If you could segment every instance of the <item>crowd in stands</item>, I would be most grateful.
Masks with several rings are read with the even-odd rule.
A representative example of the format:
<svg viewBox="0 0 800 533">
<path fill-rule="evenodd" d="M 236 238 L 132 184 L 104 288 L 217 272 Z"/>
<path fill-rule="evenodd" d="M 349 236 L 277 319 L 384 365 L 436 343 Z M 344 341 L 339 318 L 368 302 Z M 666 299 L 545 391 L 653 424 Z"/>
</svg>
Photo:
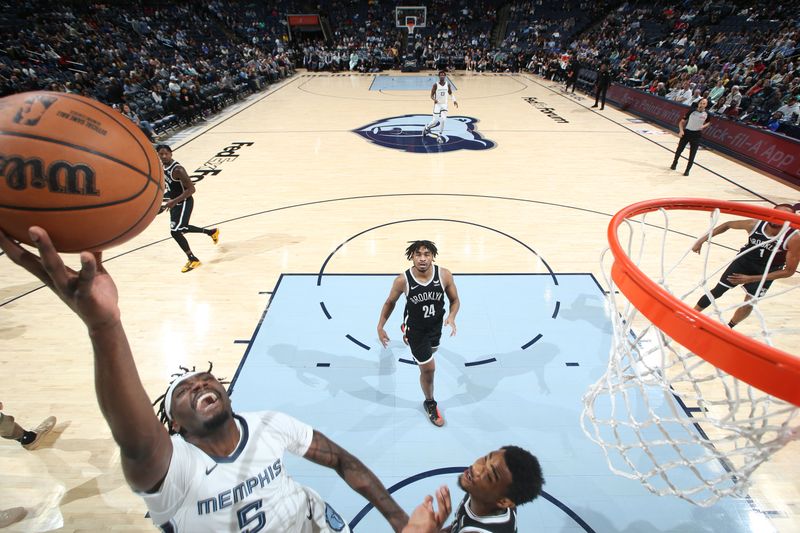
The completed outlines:
<svg viewBox="0 0 800 533">
<path fill-rule="evenodd" d="M 0 95 L 43 89 L 84 95 L 113 106 L 137 123 L 152 139 L 169 128 L 196 122 L 247 94 L 293 73 L 293 61 L 288 53 L 275 47 L 269 32 L 261 32 L 259 40 L 238 39 L 221 21 L 219 13 L 236 13 L 231 4 L 221 6 L 218 1 L 206 6 L 193 3 L 165 2 L 159 5 L 123 4 L 54 3 L 43 0 L 26 0 L 22 2 L 0 1 Z"/>
<path fill-rule="evenodd" d="M 599 63 L 607 63 L 616 81 L 687 105 L 707 97 L 713 113 L 797 137 L 800 109 L 800 25 L 800 2 L 793 0 L 773 5 L 739 0 L 671 1 L 569 0 L 533 0 L 506 2 L 498 0 L 430 0 L 417 4 L 427 5 L 427 20 L 411 34 L 396 25 L 395 2 L 347 0 L 276 0 L 270 2 L 219 0 L 203 3 L 157 0 L 96 4 L 75 2 L 53 3 L 44 0 L 0 1 L 0 95 L 42 88 L 83 94 L 113 105 L 153 137 L 170 128 L 198 121 L 247 94 L 292 75 L 296 64 L 312 71 L 348 71 L 371 72 L 402 68 L 411 57 L 420 68 L 496 72 L 530 71 L 560 81 L 570 72 L 580 72 L 577 84 L 589 89 Z M 287 13 L 320 13 L 328 32 L 290 34 Z"/>
<path fill-rule="evenodd" d="M 775 4 L 704 2 L 678 4 L 652 1 L 624 4 L 604 18 L 601 23 L 572 42 L 570 52 L 584 68 L 593 69 L 601 62 L 607 62 L 616 74 L 616 81 L 687 105 L 707 97 L 711 112 L 749 124 L 796 136 L 800 106 L 800 23 L 800 3 L 796 1 Z"/>
</svg>

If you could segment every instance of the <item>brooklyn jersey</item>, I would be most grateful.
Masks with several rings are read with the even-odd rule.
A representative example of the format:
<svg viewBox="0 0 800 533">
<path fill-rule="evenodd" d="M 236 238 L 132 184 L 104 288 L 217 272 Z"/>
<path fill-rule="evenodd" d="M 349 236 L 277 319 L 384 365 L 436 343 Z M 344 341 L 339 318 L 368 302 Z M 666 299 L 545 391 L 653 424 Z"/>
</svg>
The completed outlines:
<svg viewBox="0 0 800 533">
<path fill-rule="evenodd" d="M 433 275 L 427 283 L 421 283 L 413 276 L 411 268 L 405 271 L 406 291 L 405 324 L 411 328 L 419 330 L 441 328 L 444 314 L 444 287 L 441 279 L 438 265 L 433 265 Z"/>
<path fill-rule="evenodd" d="M 173 172 L 180 164 L 174 160 L 164 168 L 165 188 L 164 196 L 168 199 L 174 199 L 179 197 L 184 191 L 183 183 L 177 177 L 173 178 Z"/>
<path fill-rule="evenodd" d="M 776 239 L 767 235 L 765 231 L 767 225 L 767 221 L 759 221 L 749 236 L 748 242 L 740 249 L 739 254 L 744 254 L 736 260 L 743 260 L 757 267 L 757 270 L 762 272 L 767 270 L 768 263 L 772 257 L 772 261 L 769 270 L 772 271 L 783 267 L 785 263 L 787 244 L 792 237 L 800 232 L 800 230 L 791 230 L 781 239 Z M 778 250 L 773 257 L 773 251 L 777 247 Z"/>
<path fill-rule="evenodd" d="M 172 436 L 173 452 L 168 472 L 160 490 L 151 494 L 142 494 L 153 522 L 166 532 L 225 532 L 258 531 L 265 533 L 276 533 L 318 531 L 349 531 L 341 518 L 321 500 L 317 494 L 294 481 L 287 473 L 284 464 L 284 451 L 303 456 L 311 444 L 313 428 L 283 413 L 264 411 L 234 416 L 241 433 L 240 443 L 230 457 L 212 457 L 177 435 Z M 333 513 L 326 518 L 333 527 L 324 528 L 326 513 Z M 312 522 L 322 521 L 323 527 L 312 527 Z"/>
<path fill-rule="evenodd" d="M 469 499 L 468 493 L 461 502 L 455 514 L 450 533 L 517 533 L 516 516 L 516 510 L 513 508 L 506 509 L 504 513 L 498 515 L 484 516 L 479 516 L 473 513 L 468 505 Z"/>
</svg>

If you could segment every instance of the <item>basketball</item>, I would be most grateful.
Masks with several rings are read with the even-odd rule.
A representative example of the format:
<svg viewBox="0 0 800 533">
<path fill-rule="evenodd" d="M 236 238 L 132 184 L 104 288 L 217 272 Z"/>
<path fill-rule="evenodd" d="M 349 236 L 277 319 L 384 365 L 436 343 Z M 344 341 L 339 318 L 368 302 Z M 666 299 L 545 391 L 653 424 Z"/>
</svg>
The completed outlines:
<svg viewBox="0 0 800 533">
<path fill-rule="evenodd" d="M 0 98 L 0 228 L 9 236 L 24 243 L 31 244 L 27 229 L 34 225 L 44 228 L 49 234 L 57 250 L 61 252 L 100 251 L 129 240 L 146 228 L 156 215 L 161 204 L 164 186 L 161 163 L 153 147 L 139 127 L 119 112 L 94 100 L 73 94 L 53 92 L 27 92 Z"/>
</svg>

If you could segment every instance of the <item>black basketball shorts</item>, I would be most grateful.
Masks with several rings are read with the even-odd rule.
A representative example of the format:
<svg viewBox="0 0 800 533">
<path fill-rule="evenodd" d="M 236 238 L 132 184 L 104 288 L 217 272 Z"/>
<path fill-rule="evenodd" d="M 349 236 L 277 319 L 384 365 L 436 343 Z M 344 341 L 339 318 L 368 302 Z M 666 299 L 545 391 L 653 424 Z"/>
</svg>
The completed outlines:
<svg viewBox="0 0 800 533">
<path fill-rule="evenodd" d="M 194 203 L 192 196 L 180 203 L 170 209 L 170 227 L 171 231 L 185 231 L 188 227 Z"/>
<path fill-rule="evenodd" d="M 730 288 L 735 287 L 726 279 L 732 274 L 736 273 L 748 275 L 764 275 L 765 265 L 738 258 L 731 263 L 722 275 L 719 282 L 722 285 Z M 747 294 L 753 297 L 760 297 L 765 295 L 772 283 L 772 280 L 765 280 L 759 294 L 758 288 L 761 283 L 760 281 L 744 284 L 743 287 Z M 770 272 L 782 269 L 783 265 L 776 266 L 774 265 L 770 268 Z"/>
<path fill-rule="evenodd" d="M 424 364 L 431 360 L 433 353 L 439 347 L 442 330 L 442 324 L 440 324 L 430 327 L 414 327 L 406 324 L 405 333 L 412 355 L 418 364 Z"/>
</svg>

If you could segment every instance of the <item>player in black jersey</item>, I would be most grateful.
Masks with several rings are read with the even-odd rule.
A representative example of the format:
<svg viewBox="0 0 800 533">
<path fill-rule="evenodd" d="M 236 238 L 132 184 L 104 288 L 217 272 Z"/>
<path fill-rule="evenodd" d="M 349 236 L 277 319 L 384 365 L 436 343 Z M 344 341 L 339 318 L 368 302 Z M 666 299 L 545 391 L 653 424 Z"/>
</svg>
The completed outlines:
<svg viewBox="0 0 800 533">
<path fill-rule="evenodd" d="M 442 528 L 451 507 L 449 490 L 444 485 L 437 490 L 438 511 L 433 511 L 433 497 L 427 496 L 423 504 L 414 511 L 408 525 L 409 533 L 518 533 L 516 508 L 537 498 L 541 493 L 544 482 L 542 471 L 538 459 L 526 450 L 516 446 L 504 446 L 475 461 L 458 479 L 459 487 L 466 492 L 456 511 L 453 521 L 449 526 Z M 533 527 L 528 527 L 523 531 L 531 531 Z"/>
<path fill-rule="evenodd" d="M 199 259 L 193 254 L 184 233 L 203 233 L 211 237 L 215 245 L 219 242 L 219 228 L 204 229 L 189 224 L 194 202 L 192 195 L 194 194 L 195 188 L 185 169 L 177 162 L 172 159 L 172 150 L 168 145 L 162 144 L 156 147 L 158 153 L 164 167 L 165 181 L 165 202 L 162 206 L 161 212 L 169 209 L 171 234 L 173 238 L 187 255 L 187 262 L 182 269 L 182 273 L 188 272 L 201 265 Z"/>
<path fill-rule="evenodd" d="M 457 508 L 452 525 L 442 530 L 448 533 L 517 533 L 516 507 L 532 501 L 540 495 L 544 481 L 541 467 L 536 457 L 526 450 L 516 446 L 509 445 L 492 452 L 478 460 L 458 477 L 458 485 L 467 493 Z"/>
<path fill-rule="evenodd" d="M 455 318 L 460 306 L 457 290 L 451 272 L 434 264 L 434 260 L 438 252 L 434 243 L 425 239 L 411 242 L 406 251 L 406 257 L 413 262 L 413 266 L 395 279 L 389 296 L 383 306 L 377 328 L 378 336 L 383 346 L 387 347 L 390 339 L 384 329 L 384 325 L 389 318 L 401 294 L 406 294 L 406 302 L 403 326 L 404 342 L 410 346 L 411 352 L 420 369 L 420 384 L 425 397 L 424 408 L 432 423 L 440 427 L 445 423 L 434 398 L 434 380 L 435 364 L 433 353 L 438 349 L 443 325 L 451 326 L 451 336 L 456 334 Z M 444 319 L 444 295 L 449 299 L 449 315 Z"/>
<path fill-rule="evenodd" d="M 715 299 L 736 285 L 743 285 L 746 292 L 745 302 L 764 295 L 775 279 L 786 278 L 794 274 L 800 262 L 800 230 L 789 230 L 782 238 L 776 239 L 783 225 L 759 220 L 746 219 L 726 222 L 715 227 L 711 233 L 712 237 L 731 229 L 746 230 L 749 234 L 748 242 L 738 251 L 741 256 L 733 261 L 722 275 L 717 285 L 709 292 Z M 732 328 L 746 318 L 752 310 L 752 306 L 745 303 L 737 309 L 728 325 Z M 710 305 L 711 301 L 708 295 L 703 295 L 695 305 L 694 310 L 702 311 Z M 699 254 L 702 246 L 708 239 L 710 235 L 703 235 L 693 246 L 691 250 Z M 775 209 L 792 213 L 794 208 L 789 204 L 779 204 Z"/>
</svg>

